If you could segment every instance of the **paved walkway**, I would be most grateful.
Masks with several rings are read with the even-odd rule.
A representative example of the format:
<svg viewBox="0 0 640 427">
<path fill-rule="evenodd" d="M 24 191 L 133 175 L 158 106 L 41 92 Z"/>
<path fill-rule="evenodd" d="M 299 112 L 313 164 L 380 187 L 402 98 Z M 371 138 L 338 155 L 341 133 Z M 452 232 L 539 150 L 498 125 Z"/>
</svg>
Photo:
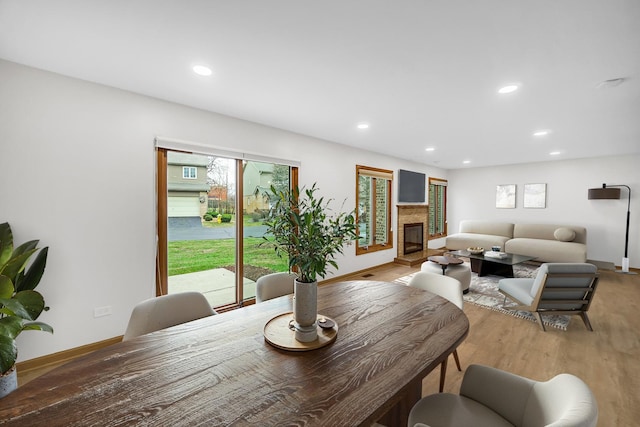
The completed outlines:
<svg viewBox="0 0 640 427">
<path fill-rule="evenodd" d="M 235 302 L 235 273 L 222 268 L 184 274 L 169 277 L 168 288 L 168 293 L 175 293 L 187 291 L 197 291 L 203 293 L 212 306 L 217 306 Z M 255 282 L 244 277 L 243 284 L 245 298 L 255 297 Z"/>
</svg>

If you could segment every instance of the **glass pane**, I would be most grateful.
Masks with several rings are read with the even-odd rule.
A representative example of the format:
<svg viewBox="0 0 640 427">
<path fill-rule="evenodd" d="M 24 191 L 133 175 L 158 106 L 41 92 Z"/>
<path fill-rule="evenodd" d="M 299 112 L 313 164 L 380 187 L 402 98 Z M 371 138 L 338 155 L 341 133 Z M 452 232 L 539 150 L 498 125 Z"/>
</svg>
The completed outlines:
<svg viewBox="0 0 640 427">
<path fill-rule="evenodd" d="M 429 184 L 429 235 L 434 236 L 443 235 L 445 230 L 446 213 L 445 209 L 446 191 L 446 186 L 441 185 Z"/>
<path fill-rule="evenodd" d="M 243 233 L 244 237 L 243 246 L 243 272 L 244 278 L 243 282 L 244 292 L 243 299 L 255 298 L 255 282 L 261 276 L 275 272 L 281 272 L 288 271 L 288 260 L 278 257 L 273 248 L 263 244 L 266 230 L 264 222 L 267 217 L 271 204 L 271 185 L 280 190 L 290 189 L 290 166 L 248 161 L 243 163 Z"/>
<path fill-rule="evenodd" d="M 388 240 L 388 232 L 387 228 L 388 218 L 387 206 L 388 194 L 388 180 L 380 179 L 375 179 L 376 204 L 375 214 L 375 239 L 377 244 L 385 244 Z"/>
<path fill-rule="evenodd" d="M 437 190 L 437 209 L 436 213 L 437 217 L 436 222 L 437 220 L 437 225 L 436 230 L 437 234 L 441 235 L 444 233 L 445 215 L 445 196 L 446 186 L 436 186 Z"/>
<path fill-rule="evenodd" d="M 216 157 L 172 152 L 168 152 L 167 178 L 168 196 L 168 292 L 173 293 L 193 290 L 203 293 L 214 307 L 236 303 L 235 271 L 236 257 L 235 216 L 235 160 Z"/>
<path fill-rule="evenodd" d="M 358 212 L 359 216 L 358 220 L 359 228 L 359 234 L 358 245 L 362 247 L 368 246 L 372 244 L 372 233 L 371 212 L 373 199 L 372 198 L 372 190 L 373 179 L 372 177 L 360 175 L 359 178 L 359 184 L 358 188 L 359 192 L 359 201 Z"/>
<path fill-rule="evenodd" d="M 436 214 L 435 216 L 436 208 L 436 202 L 437 198 L 435 193 L 436 191 L 436 186 L 430 183 L 429 188 L 429 206 L 428 217 L 429 215 L 428 222 L 428 234 L 431 236 L 435 235 L 436 231 Z"/>
</svg>

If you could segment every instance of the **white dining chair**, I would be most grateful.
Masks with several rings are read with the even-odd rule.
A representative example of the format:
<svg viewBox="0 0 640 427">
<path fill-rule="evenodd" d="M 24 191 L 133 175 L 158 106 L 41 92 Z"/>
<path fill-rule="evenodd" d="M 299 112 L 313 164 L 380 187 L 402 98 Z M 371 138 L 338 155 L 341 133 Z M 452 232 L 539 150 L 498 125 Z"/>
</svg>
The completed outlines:
<svg viewBox="0 0 640 427">
<path fill-rule="evenodd" d="M 574 375 L 565 373 L 557 375 L 547 381 L 537 381 L 494 368 L 480 365 L 469 365 L 464 375 L 459 394 L 441 393 L 433 394 L 420 399 L 410 410 L 408 426 L 485 427 L 512 426 L 520 427 L 537 426 L 594 427 L 598 424 L 598 407 L 596 399 L 586 383 Z"/>
<path fill-rule="evenodd" d="M 127 328 L 123 337 L 123 342 L 135 337 L 180 324 L 212 315 L 217 314 L 203 294 L 199 292 L 189 291 L 178 293 L 165 295 L 142 301 L 135 306 L 131 314 Z"/>
<path fill-rule="evenodd" d="M 286 272 L 278 272 L 265 275 L 257 279 L 256 284 L 256 303 L 258 303 L 278 297 L 294 293 L 294 281 L 297 277 L 294 273 Z"/>
<path fill-rule="evenodd" d="M 459 280 L 439 274 L 424 272 L 415 273 L 407 285 L 434 293 L 448 300 L 462 310 L 463 308 L 463 294 L 462 285 Z M 441 364 L 439 391 L 443 393 L 445 381 L 448 357 Z M 455 348 L 452 353 L 458 370 L 462 370 L 457 351 Z"/>
</svg>

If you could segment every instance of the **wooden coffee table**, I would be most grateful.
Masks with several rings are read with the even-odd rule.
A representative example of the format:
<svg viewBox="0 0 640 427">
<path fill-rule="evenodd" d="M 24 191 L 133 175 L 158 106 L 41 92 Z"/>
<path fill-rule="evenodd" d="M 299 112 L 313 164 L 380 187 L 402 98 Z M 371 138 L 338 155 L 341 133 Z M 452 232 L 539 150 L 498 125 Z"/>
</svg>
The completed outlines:
<svg viewBox="0 0 640 427">
<path fill-rule="evenodd" d="M 533 260 L 537 257 L 516 254 L 506 253 L 505 258 L 484 257 L 484 253 L 477 254 L 473 254 L 465 250 L 456 251 L 448 252 L 449 255 L 467 257 L 470 259 L 471 266 L 471 270 L 480 276 L 484 276 L 492 274 L 510 278 L 514 277 L 513 269 L 513 265 L 519 264 L 528 261 Z"/>
<path fill-rule="evenodd" d="M 447 274 L 446 273 L 446 268 L 450 265 L 458 265 L 464 262 L 459 258 L 451 256 L 445 256 L 429 256 L 428 259 L 430 261 L 439 264 L 442 268 L 443 275 Z"/>
</svg>

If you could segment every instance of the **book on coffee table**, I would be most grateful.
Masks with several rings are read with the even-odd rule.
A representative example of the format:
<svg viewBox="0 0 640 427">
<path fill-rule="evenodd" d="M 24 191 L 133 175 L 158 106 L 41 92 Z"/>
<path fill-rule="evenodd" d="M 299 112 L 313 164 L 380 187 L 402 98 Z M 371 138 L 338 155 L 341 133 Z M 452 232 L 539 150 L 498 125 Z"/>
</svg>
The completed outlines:
<svg viewBox="0 0 640 427">
<path fill-rule="evenodd" d="M 488 251 L 484 253 L 484 256 L 490 258 L 494 258 L 503 259 L 507 257 L 507 253 L 504 252 Z"/>
</svg>

